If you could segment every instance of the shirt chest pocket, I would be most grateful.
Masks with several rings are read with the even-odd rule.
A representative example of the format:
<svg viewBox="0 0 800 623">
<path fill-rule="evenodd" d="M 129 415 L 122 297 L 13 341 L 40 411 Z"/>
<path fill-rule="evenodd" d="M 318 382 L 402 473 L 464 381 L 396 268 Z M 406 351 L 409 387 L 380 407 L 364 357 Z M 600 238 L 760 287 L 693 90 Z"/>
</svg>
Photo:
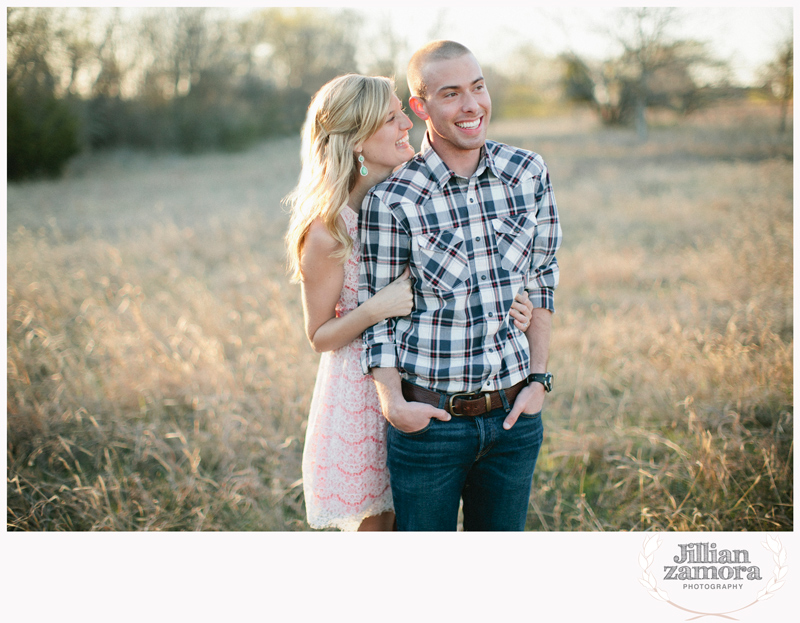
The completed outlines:
<svg viewBox="0 0 800 623">
<path fill-rule="evenodd" d="M 412 252 L 414 263 L 422 278 L 422 286 L 443 294 L 452 293 L 452 291 L 468 285 L 470 275 L 469 264 L 464 242 L 462 228 L 455 228 L 419 234 L 412 237 Z"/>
<path fill-rule="evenodd" d="M 521 273 L 527 272 L 530 267 L 536 224 L 535 217 L 526 213 L 492 220 L 492 226 L 495 232 L 497 246 L 503 268 L 510 272 Z"/>
</svg>

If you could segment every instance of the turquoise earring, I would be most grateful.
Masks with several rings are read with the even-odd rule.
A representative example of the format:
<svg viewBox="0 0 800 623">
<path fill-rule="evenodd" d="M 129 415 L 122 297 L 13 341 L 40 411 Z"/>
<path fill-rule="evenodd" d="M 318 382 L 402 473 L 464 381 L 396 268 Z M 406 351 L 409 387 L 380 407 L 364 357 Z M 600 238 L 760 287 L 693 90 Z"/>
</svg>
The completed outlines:
<svg viewBox="0 0 800 623">
<path fill-rule="evenodd" d="M 358 162 L 361 164 L 360 171 L 359 170 L 361 176 L 367 176 L 368 174 L 368 170 L 364 164 L 363 165 L 364 159 L 363 155 L 359 155 L 358 158 Z"/>
</svg>

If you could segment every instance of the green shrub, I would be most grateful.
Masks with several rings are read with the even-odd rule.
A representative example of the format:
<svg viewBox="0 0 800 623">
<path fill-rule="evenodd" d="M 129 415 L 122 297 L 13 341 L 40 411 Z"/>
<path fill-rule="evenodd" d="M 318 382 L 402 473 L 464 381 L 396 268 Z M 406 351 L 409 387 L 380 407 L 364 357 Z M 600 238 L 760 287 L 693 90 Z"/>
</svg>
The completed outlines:
<svg viewBox="0 0 800 623">
<path fill-rule="evenodd" d="M 79 152 L 79 146 L 77 137 L 78 123 L 67 102 L 56 99 L 51 93 L 33 92 L 21 92 L 13 82 L 8 82 L 7 111 L 8 136 L 7 141 L 7 172 L 9 181 L 39 176 L 58 176 L 69 158 Z"/>
</svg>

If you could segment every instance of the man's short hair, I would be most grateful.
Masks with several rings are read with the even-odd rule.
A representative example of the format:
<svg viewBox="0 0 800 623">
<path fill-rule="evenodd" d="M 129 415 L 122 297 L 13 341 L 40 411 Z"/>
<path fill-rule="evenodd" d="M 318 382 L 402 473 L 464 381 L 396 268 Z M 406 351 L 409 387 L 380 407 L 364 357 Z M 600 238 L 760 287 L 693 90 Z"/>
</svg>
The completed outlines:
<svg viewBox="0 0 800 623">
<path fill-rule="evenodd" d="M 472 53 L 468 48 L 458 42 L 447 40 L 437 40 L 427 44 L 414 53 L 409 63 L 407 71 L 407 79 L 410 91 L 412 95 L 424 100 L 428 95 L 427 90 L 428 86 L 425 81 L 424 70 L 427 65 L 432 62 L 457 58 Z"/>
</svg>

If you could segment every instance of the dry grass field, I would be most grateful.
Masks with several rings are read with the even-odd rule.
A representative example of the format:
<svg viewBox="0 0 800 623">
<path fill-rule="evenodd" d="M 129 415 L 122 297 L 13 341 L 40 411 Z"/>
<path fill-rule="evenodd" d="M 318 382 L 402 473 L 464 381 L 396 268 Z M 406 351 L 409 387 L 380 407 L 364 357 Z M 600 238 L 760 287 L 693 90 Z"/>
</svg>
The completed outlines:
<svg viewBox="0 0 800 623">
<path fill-rule="evenodd" d="M 298 286 L 290 285 L 284 271 L 282 238 L 288 219 L 279 202 L 297 180 L 299 141 L 287 138 L 242 154 L 183 157 L 116 153 L 79 159 L 62 180 L 8 186 L 7 395 L 7 524 L 9 530 L 158 530 L 305 531 L 300 465 L 305 419 L 318 360 L 304 339 Z M 565 232 L 551 358 L 556 387 L 545 409 L 546 435 L 529 508 L 528 529 L 541 531 L 678 530 L 793 530 L 792 143 L 776 134 L 775 110 L 753 106 L 713 110 L 679 124 L 661 119 L 643 144 L 630 132 L 604 130 L 583 113 L 552 120 L 494 122 L 491 137 L 541 152 L 550 166 Z"/>
</svg>

